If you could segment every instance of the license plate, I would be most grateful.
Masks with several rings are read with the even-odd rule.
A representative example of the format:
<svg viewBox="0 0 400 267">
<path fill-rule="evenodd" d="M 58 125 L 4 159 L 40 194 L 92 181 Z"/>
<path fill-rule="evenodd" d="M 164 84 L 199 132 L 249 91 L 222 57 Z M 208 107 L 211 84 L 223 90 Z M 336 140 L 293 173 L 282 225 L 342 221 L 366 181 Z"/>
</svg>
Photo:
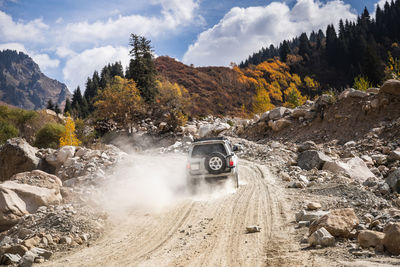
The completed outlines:
<svg viewBox="0 0 400 267">
<path fill-rule="evenodd" d="M 191 167 L 192 170 L 199 170 L 200 169 L 200 165 L 198 164 L 192 164 Z"/>
</svg>

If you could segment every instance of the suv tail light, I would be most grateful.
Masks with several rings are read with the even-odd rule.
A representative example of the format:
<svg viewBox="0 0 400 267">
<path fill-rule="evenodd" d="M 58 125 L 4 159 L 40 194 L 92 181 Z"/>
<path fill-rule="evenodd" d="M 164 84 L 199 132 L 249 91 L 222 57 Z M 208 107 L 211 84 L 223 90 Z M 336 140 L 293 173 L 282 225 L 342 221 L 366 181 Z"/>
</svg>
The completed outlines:
<svg viewBox="0 0 400 267">
<path fill-rule="evenodd" d="M 190 169 L 191 168 L 190 163 L 187 163 L 187 167 L 186 165 L 187 169 Z"/>
<path fill-rule="evenodd" d="M 230 158 L 229 165 L 231 167 L 235 166 L 234 165 L 234 161 L 231 159 Z"/>
</svg>

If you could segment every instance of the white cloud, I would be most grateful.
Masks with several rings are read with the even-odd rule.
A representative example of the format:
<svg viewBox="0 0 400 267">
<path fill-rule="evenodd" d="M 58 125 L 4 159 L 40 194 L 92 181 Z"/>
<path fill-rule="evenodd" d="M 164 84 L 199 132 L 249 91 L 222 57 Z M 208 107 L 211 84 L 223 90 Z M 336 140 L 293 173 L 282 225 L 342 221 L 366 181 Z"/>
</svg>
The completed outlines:
<svg viewBox="0 0 400 267">
<path fill-rule="evenodd" d="M 180 26 L 185 26 L 191 23 L 197 22 L 201 22 L 201 17 L 195 15 L 199 6 L 198 2 L 194 0 L 154 0 L 150 3 L 162 6 L 161 16 L 154 16 L 148 17 L 140 15 L 133 15 L 125 16 L 119 15 L 116 19 L 110 18 L 107 20 L 99 20 L 92 23 L 85 21 L 67 24 L 65 28 L 58 32 L 58 40 L 64 44 L 80 43 L 79 44 L 85 43 L 101 45 L 108 41 L 108 44 L 115 44 L 128 43 L 130 33 L 134 33 L 151 37 L 158 36 L 169 32 L 178 30 Z"/>
<path fill-rule="evenodd" d="M 84 87 L 87 77 L 89 77 L 93 74 L 94 70 L 101 70 L 106 64 L 115 62 L 120 61 L 125 68 L 129 63 L 129 51 L 127 47 L 123 47 L 103 46 L 105 47 L 100 47 L 86 50 L 81 53 L 73 55 L 69 57 L 63 70 L 63 74 L 65 82 L 71 90 L 75 89 L 79 85 L 82 91 L 86 88 Z"/>
<path fill-rule="evenodd" d="M 43 31 L 48 29 L 50 27 L 44 23 L 43 23 L 42 19 L 37 19 L 24 23 L 23 21 L 19 21 L 15 22 L 9 15 L 2 11 L 0 11 L 0 40 L 3 42 L 14 42 L 23 41 L 38 42 L 42 42 L 44 39 Z"/>
<path fill-rule="evenodd" d="M 374 4 L 375 10 L 376 13 L 376 9 L 379 4 L 379 6 L 382 10 L 383 9 L 386 2 L 389 2 L 390 4 L 390 0 L 379 0 L 378 2 Z"/>
<path fill-rule="evenodd" d="M 46 54 L 42 54 L 32 51 L 27 50 L 23 44 L 17 43 L 6 43 L 4 44 L 0 44 L 0 51 L 6 49 L 15 50 L 19 52 L 22 52 L 30 56 L 34 61 L 34 62 L 38 64 L 41 70 L 41 71 L 45 72 L 51 69 L 57 68 L 61 62 L 57 59 L 52 59 Z"/>
<path fill-rule="evenodd" d="M 223 65 L 227 66 L 231 62 L 239 62 L 245 59 L 252 53 L 257 51 L 263 46 L 276 45 L 285 39 L 290 39 L 303 32 L 311 32 L 312 30 L 325 29 L 328 24 L 332 23 L 337 24 L 340 18 L 345 19 L 354 20 L 357 15 L 351 12 L 351 6 L 339 0 L 334 0 L 322 5 L 319 1 L 309 0 L 297 0 L 295 5 L 291 10 L 287 4 L 278 2 L 273 2 L 266 6 L 251 7 L 245 8 L 233 7 L 216 25 L 200 34 L 194 44 L 190 45 L 183 58 L 183 62 L 189 64 L 202 65 Z"/>
</svg>

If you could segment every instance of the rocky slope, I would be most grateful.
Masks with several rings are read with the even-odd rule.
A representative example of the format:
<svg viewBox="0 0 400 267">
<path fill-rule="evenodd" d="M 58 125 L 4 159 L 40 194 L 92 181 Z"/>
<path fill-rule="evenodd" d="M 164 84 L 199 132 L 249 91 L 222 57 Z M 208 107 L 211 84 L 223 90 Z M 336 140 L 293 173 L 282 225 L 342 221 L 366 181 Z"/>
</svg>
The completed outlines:
<svg viewBox="0 0 400 267">
<path fill-rule="evenodd" d="M 64 106 L 66 98 L 71 98 L 71 94 L 65 84 L 63 84 L 54 79 L 50 79 L 41 72 L 38 65 L 27 55 L 23 53 L 9 50 L 4 50 L 0 52 L 0 101 L 25 109 L 40 109 L 45 108 L 48 100 L 51 99 L 53 103 L 56 103 L 60 106 Z"/>
</svg>

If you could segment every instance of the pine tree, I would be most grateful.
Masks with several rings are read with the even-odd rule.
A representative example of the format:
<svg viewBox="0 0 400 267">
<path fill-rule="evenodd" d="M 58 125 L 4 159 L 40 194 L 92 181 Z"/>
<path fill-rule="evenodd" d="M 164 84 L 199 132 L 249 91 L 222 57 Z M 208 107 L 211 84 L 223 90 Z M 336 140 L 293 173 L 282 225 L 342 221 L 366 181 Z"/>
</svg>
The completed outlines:
<svg viewBox="0 0 400 267">
<path fill-rule="evenodd" d="M 155 97 L 157 93 L 156 80 L 156 70 L 152 52 L 151 41 L 142 36 L 131 34 L 130 41 L 130 46 L 133 48 L 129 51 L 133 59 L 130 60 L 128 78 L 133 79 L 136 83 L 141 95 L 145 102 L 150 103 L 154 102 Z"/>
<path fill-rule="evenodd" d="M 292 53 L 291 52 L 291 50 L 289 46 L 289 44 L 285 39 L 282 44 L 280 48 L 279 49 L 279 53 L 281 61 L 286 62 L 288 54 Z"/>
<path fill-rule="evenodd" d="M 47 103 L 47 104 L 46 108 L 50 110 L 54 110 L 54 105 L 51 99 L 49 99 Z"/>
<path fill-rule="evenodd" d="M 71 102 L 69 98 L 67 98 L 66 101 L 64 109 L 64 114 L 70 113 L 69 114 L 72 112 L 72 107 Z"/>
</svg>

